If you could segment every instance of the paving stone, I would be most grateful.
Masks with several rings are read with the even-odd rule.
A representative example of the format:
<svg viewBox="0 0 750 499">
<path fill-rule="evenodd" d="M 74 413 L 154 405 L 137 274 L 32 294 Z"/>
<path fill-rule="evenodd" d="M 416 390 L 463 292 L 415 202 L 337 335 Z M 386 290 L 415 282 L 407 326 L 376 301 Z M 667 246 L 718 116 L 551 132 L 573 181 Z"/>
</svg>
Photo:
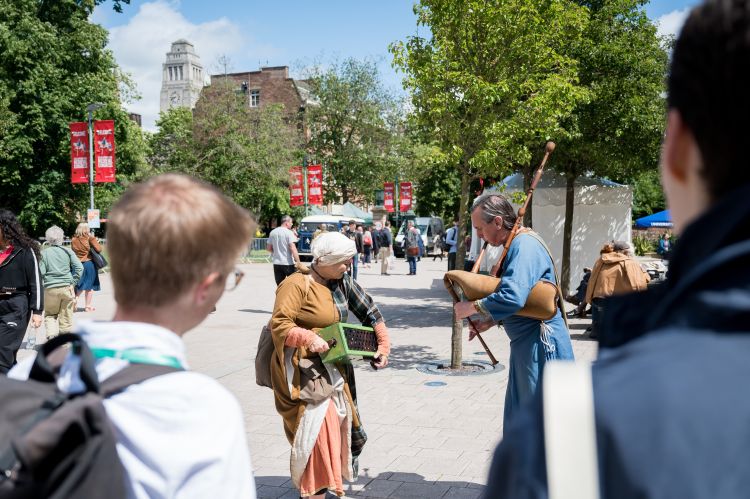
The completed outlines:
<svg viewBox="0 0 750 499">
<path fill-rule="evenodd" d="M 477 499 L 481 497 L 484 489 L 472 488 L 450 487 L 446 493 L 443 497 L 443 499 Z"/>
<path fill-rule="evenodd" d="M 437 498 L 441 498 L 448 491 L 449 487 L 439 483 L 413 483 L 405 482 L 392 493 L 390 497 L 401 499 L 414 499 Z"/>
</svg>

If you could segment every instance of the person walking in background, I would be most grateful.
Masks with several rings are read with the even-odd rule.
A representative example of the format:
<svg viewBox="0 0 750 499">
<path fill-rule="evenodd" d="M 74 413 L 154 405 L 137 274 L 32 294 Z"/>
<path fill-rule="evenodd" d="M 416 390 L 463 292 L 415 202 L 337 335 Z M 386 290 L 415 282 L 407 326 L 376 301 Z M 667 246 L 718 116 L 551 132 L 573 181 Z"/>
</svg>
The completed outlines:
<svg viewBox="0 0 750 499">
<path fill-rule="evenodd" d="M 371 232 L 372 244 L 372 259 L 373 263 L 378 263 L 378 256 L 380 248 L 379 243 L 380 237 L 380 233 L 382 229 L 382 225 L 378 222 L 373 226 L 370 227 Z"/>
<path fill-rule="evenodd" d="M 76 300 L 75 287 L 83 275 L 83 265 L 75 254 L 69 249 L 62 246 L 64 238 L 63 230 L 57 226 L 51 226 L 45 233 L 45 240 L 48 246 L 41 252 L 40 268 L 44 286 L 44 321 L 46 333 L 46 339 L 49 340 L 60 334 L 71 332 L 73 327 L 73 315 Z"/>
<path fill-rule="evenodd" d="M 352 259 L 352 260 L 349 272 L 353 279 L 356 280 L 358 275 L 359 257 L 363 252 L 363 238 L 362 233 L 358 232 L 357 225 L 355 220 L 351 220 L 344 233 L 344 235 L 355 242 L 357 253 Z"/>
<path fill-rule="evenodd" d="M 409 219 L 403 241 L 404 250 L 409 267 L 409 273 L 406 275 L 416 275 L 417 265 L 417 259 L 420 255 L 420 246 L 419 241 L 421 238 L 417 229 L 414 225 L 413 221 Z"/>
<path fill-rule="evenodd" d="M 456 268 L 457 242 L 458 244 L 458 220 L 454 218 L 452 227 L 447 230 L 445 241 L 449 247 L 448 252 L 448 271 L 455 270 Z"/>
<path fill-rule="evenodd" d="M 0 209 L 0 374 L 5 374 L 16 362 L 16 354 L 22 343 L 30 320 L 35 330 L 42 324 L 42 312 L 44 308 L 43 287 L 39 266 L 39 244 L 26 234 L 14 214 L 7 209 Z"/>
<path fill-rule="evenodd" d="M 289 215 L 284 215 L 281 221 L 281 225 L 270 232 L 267 246 L 267 250 L 272 253 L 272 260 L 274 271 L 274 275 L 277 286 L 287 277 L 296 271 L 296 264 L 300 264 L 300 260 L 296 244 L 297 238 L 291 230 L 293 219 Z"/>
<path fill-rule="evenodd" d="M 747 496 L 750 489 L 750 463 L 745 457 L 749 442 L 750 398 L 746 396 L 750 367 L 747 354 L 750 343 L 750 174 L 747 155 L 750 103 L 747 81 L 750 74 L 750 5 L 748 1 L 707 0 L 691 10 L 673 46 L 667 83 L 667 124 L 661 151 L 661 181 L 679 243 L 674 248 L 666 281 L 645 291 L 608 298 L 599 341 L 599 359 L 590 370 L 591 383 L 581 383 L 561 399 L 560 410 L 572 410 L 561 403 L 567 400 L 580 407 L 582 400 L 593 399 L 592 421 L 577 433 L 595 438 L 587 451 L 575 453 L 575 444 L 558 456 L 575 466 L 574 486 L 586 480 L 600 497 L 611 499 L 629 498 L 734 499 Z M 539 499 L 554 496 L 551 467 L 546 462 L 545 440 L 552 438 L 545 425 L 549 413 L 540 396 L 513 420 L 495 454 L 485 495 L 492 498 Z M 579 464 L 590 460 L 596 476 L 592 477 Z"/>
<path fill-rule="evenodd" d="M 366 268 L 370 268 L 371 257 L 373 248 L 373 239 L 372 234 L 369 227 L 367 227 L 363 234 L 363 249 L 364 251 L 363 262 Z"/>
<path fill-rule="evenodd" d="M 80 280 L 75 287 L 76 302 L 80 294 L 84 293 L 85 306 L 84 311 L 89 312 L 96 310 L 92 305 L 93 299 L 93 291 L 100 291 L 100 284 L 98 271 L 90 257 L 90 251 L 93 247 L 96 251 L 101 252 L 102 248 L 97 239 L 91 232 L 87 223 L 79 223 L 76 229 L 74 237 L 71 240 L 71 248 L 82 264 L 83 266 L 83 274 Z"/>
<path fill-rule="evenodd" d="M 379 232 L 379 239 L 378 243 L 379 247 L 379 258 L 381 261 L 381 275 L 389 275 L 389 259 L 393 253 L 392 250 L 393 240 L 390 228 L 390 222 L 386 220 L 383 228 Z"/>
<path fill-rule="evenodd" d="M 604 299 L 609 296 L 645 290 L 650 278 L 647 273 L 629 254 L 629 245 L 624 242 L 607 243 L 601 250 L 599 258 L 593 268 L 586 291 L 585 304 L 592 304 L 592 324 L 589 330 L 591 338 L 597 338 L 600 330 L 604 311 Z"/>
</svg>

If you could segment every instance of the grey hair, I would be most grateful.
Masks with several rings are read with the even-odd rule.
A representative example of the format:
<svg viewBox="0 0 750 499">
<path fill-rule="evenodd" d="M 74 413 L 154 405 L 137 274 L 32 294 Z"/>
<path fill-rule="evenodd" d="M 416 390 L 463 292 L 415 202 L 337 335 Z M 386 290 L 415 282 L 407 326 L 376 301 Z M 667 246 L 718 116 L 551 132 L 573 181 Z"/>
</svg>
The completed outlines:
<svg viewBox="0 0 750 499">
<path fill-rule="evenodd" d="M 284 215 L 283 217 L 282 215 L 281 222 L 282 224 L 288 222 L 292 221 L 292 217 L 288 215 Z"/>
<path fill-rule="evenodd" d="M 477 209 L 481 209 L 481 214 L 482 220 L 486 223 L 490 223 L 498 216 L 502 217 L 504 229 L 511 230 L 515 224 L 517 216 L 515 211 L 510 203 L 504 196 L 494 193 L 490 193 L 481 196 L 474 200 L 471 209 L 472 214 Z"/>
<path fill-rule="evenodd" d="M 46 230 L 45 235 L 45 239 L 47 243 L 57 246 L 62 245 L 64 238 L 64 232 L 59 226 L 54 225 Z"/>
</svg>

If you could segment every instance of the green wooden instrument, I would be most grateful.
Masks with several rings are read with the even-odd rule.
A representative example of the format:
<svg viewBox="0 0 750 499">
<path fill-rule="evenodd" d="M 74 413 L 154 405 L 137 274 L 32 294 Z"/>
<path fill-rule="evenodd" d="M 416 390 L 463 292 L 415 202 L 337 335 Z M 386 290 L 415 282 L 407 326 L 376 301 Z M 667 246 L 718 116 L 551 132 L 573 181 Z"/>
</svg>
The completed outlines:
<svg viewBox="0 0 750 499">
<path fill-rule="evenodd" d="M 336 323 L 319 331 L 319 335 L 328 342 L 330 348 L 327 352 L 321 353 L 321 357 L 324 363 L 337 363 L 344 362 L 349 363 L 360 360 L 369 360 L 373 358 L 378 348 L 377 338 L 373 328 L 359 325 L 344 323 Z"/>
</svg>

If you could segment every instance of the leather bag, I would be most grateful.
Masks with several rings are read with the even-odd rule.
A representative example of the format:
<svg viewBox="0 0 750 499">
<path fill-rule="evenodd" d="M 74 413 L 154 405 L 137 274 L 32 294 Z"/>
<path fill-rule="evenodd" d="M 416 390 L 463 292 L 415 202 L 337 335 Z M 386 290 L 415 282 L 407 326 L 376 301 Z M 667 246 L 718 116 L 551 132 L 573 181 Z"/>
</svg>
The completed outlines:
<svg viewBox="0 0 750 499">
<path fill-rule="evenodd" d="M 105 257 L 92 246 L 91 246 L 89 250 L 89 255 L 91 260 L 93 264 L 97 270 L 107 267 L 108 263 Z"/>
</svg>

